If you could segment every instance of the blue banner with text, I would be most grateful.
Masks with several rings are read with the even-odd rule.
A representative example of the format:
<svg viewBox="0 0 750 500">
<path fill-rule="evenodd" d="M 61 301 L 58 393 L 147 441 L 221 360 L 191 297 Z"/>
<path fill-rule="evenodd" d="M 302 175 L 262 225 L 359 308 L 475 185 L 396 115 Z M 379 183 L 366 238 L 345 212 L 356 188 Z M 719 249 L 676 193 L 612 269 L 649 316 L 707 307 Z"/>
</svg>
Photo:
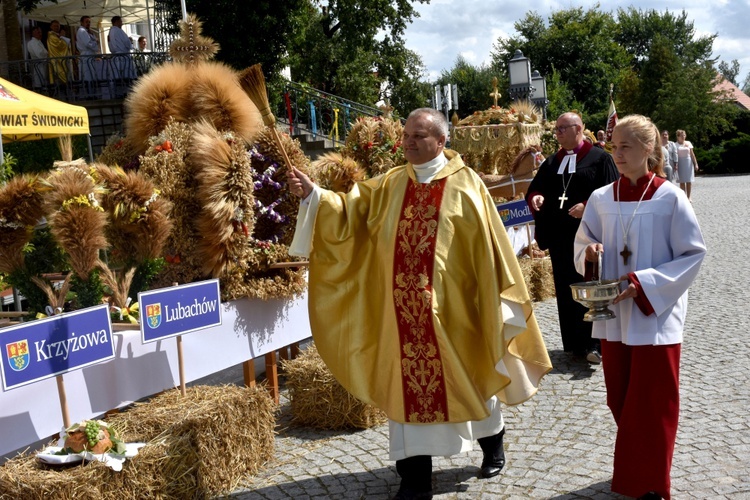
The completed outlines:
<svg viewBox="0 0 750 500">
<path fill-rule="evenodd" d="M 62 374 L 110 359 L 114 358 L 114 348 L 112 340 L 112 332 L 108 304 L 93 307 L 29 322 L 0 330 L 0 346 L 2 350 L 2 370 L 3 390 L 8 390 Z"/>
<path fill-rule="evenodd" d="M 525 200 L 518 200 L 497 205 L 498 212 L 503 222 L 506 227 L 511 227 L 535 221 L 529 207 Z"/>
<path fill-rule="evenodd" d="M 140 325 L 143 344 L 215 326 L 221 325 L 221 307 L 219 285 L 219 280 L 209 280 L 201 282 L 193 283 L 139 293 L 138 298 L 141 317 Z"/>
</svg>

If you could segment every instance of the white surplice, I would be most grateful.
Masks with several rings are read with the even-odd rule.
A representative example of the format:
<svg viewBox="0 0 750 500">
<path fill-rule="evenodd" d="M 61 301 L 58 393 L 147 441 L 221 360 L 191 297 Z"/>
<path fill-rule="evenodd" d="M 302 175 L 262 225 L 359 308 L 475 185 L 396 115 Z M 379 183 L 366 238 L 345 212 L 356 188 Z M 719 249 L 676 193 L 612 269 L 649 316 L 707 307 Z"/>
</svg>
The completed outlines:
<svg viewBox="0 0 750 500">
<path fill-rule="evenodd" d="M 592 336 L 633 346 L 642 345 L 668 345 L 682 342 L 684 324 L 687 310 L 688 288 L 697 275 L 707 250 L 692 206 L 683 191 L 666 181 L 656 191 L 650 200 L 644 200 L 636 210 L 638 202 L 614 202 L 614 183 L 594 191 L 588 201 L 574 244 L 576 270 L 583 275 L 585 270 L 585 247 L 592 243 L 602 243 L 604 248 L 602 278 L 615 279 L 634 271 L 655 313 L 646 317 L 631 298 L 609 307 L 617 315 L 614 319 L 594 322 Z M 636 211 L 628 235 L 628 248 L 633 253 L 626 266 L 620 253 L 624 246 L 623 231 L 618 210 L 618 205 L 625 228 Z"/>
</svg>

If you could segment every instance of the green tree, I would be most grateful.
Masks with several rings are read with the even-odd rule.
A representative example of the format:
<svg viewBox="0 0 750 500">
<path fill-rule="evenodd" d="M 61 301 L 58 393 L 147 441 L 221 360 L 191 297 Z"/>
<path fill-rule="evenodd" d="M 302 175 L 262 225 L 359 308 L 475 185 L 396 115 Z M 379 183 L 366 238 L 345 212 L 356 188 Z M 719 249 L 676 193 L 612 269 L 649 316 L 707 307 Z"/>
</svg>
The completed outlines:
<svg viewBox="0 0 750 500">
<path fill-rule="evenodd" d="M 650 116 L 656 108 L 659 97 L 658 92 L 666 82 L 671 81 L 676 73 L 682 69 L 683 65 L 675 52 L 673 43 L 658 32 L 650 45 L 649 52 L 643 56 L 638 64 L 633 64 L 623 80 L 617 98 L 617 102 L 622 114 L 639 113 Z M 671 125 L 660 124 L 664 127 L 671 127 Z M 681 125 L 676 128 L 683 128 Z"/>
<path fill-rule="evenodd" d="M 185 0 L 188 12 L 195 13 L 203 23 L 203 34 L 215 40 L 221 47 L 216 59 L 240 70 L 260 62 L 267 77 L 278 74 L 286 63 L 285 59 L 288 49 L 288 43 L 293 34 L 299 27 L 299 11 L 306 5 L 306 0 L 254 0 L 248 3 L 229 0 Z M 174 1 L 175 12 L 181 12 L 179 1 Z"/>
<path fill-rule="evenodd" d="M 412 93 L 421 87 L 416 83 L 424 71 L 419 56 L 406 50 L 403 35 L 406 27 L 418 14 L 412 4 L 416 2 L 425 3 L 429 0 L 309 0 L 298 16 L 300 27 L 288 46 L 292 79 L 336 95 L 365 104 L 373 105 L 379 100 L 390 95 L 394 101 L 404 102 L 406 98 L 399 96 L 398 92 Z M 396 107 L 401 114 L 409 110 Z"/>
<path fill-rule="evenodd" d="M 718 65 L 718 70 L 721 75 L 728 81 L 737 86 L 739 85 L 737 78 L 739 74 L 740 70 L 740 65 L 739 60 L 735 59 L 730 62 L 732 63 L 727 63 L 724 61 L 720 61 Z"/>
<path fill-rule="evenodd" d="M 399 116 L 405 116 L 413 109 L 430 106 L 430 101 L 431 85 L 424 80 L 425 76 L 425 69 L 420 57 L 416 52 L 410 50 L 406 50 L 404 60 L 402 78 L 395 76 L 399 73 L 394 72 L 394 76 L 388 77 L 390 82 L 395 82 L 390 85 L 390 93 L 387 98 Z M 399 59 L 402 55 L 396 55 L 395 58 Z"/>
<path fill-rule="evenodd" d="M 714 90 L 717 74 L 712 57 L 712 45 L 716 35 L 697 36 L 692 22 L 688 20 L 685 11 L 676 16 L 668 11 L 662 13 L 654 10 L 644 11 L 632 8 L 618 10 L 618 30 L 614 38 L 630 55 L 630 69 L 620 89 L 618 108 L 625 113 L 639 113 L 651 117 L 660 127 L 672 129 L 685 129 L 694 144 L 701 146 L 708 144 L 713 135 L 721 134 L 732 128 L 735 112 Z"/>
<path fill-rule="evenodd" d="M 688 20 L 686 11 L 677 16 L 669 11 L 661 12 L 652 9 L 644 11 L 633 7 L 626 9 L 618 9 L 617 18 L 617 31 L 614 37 L 615 41 L 625 49 L 631 57 L 630 64 L 638 74 L 648 59 L 652 44 L 658 35 L 670 41 L 675 55 L 686 63 L 701 63 L 710 59 L 713 45 L 716 35 L 709 35 L 697 37 L 693 22 Z"/>
<path fill-rule="evenodd" d="M 486 110 L 494 104 L 494 99 L 490 95 L 493 91 L 492 77 L 503 77 L 500 73 L 488 65 L 473 66 L 462 56 L 458 56 L 454 65 L 450 70 L 443 70 L 436 84 L 440 85 L 457 84 L 459 105 L 457 109 L 459 116 L 463 118 L 477 111 Z M 499 82 L 498 89 L 503 94 L 502 89 L 508 87 Z"/>
<path fill-rule="evenodd" d="M 598 4 L 586 11 L 581 7 L 553 12 L 546 26 L 539 14 L 530 12 L 521 20 L 513 24 L 519 36 L 498 39 L 492 54 L 495 65 L 506 68 L 509 60 L 517 49 L 532 60 L 532 69 L 537 69 L 549 79 L 554 69 L 560 74 L 559 82 L 565 82 L 566 91 L 561 91 L 556 106 L 570 109 L 575 106 L 585 116 L 606 114 L 610 84 L 618 85 L 627 70 L 627 53 L 613 40 L 612 35 L 616 30 L 616 22 L 610 13 L 600 11 Z M 572 99 L 566 103 L 558 101 L 568 90 L 572 95 Z M 548 92 L 552 93 L 554 85 L 548 85 Z"/>
<path fill-rule="evenodd" d="M 562 114 L 573 109 L 579 109 L 583 106 L 576 100 L 573 93 L 562 79 L 560 72 L 553 66 L 551 75 L 547 77 L 548 102 L 547 115 L 548 120 L 553 121 Z M 588 128 L 591 128 L 590 121 L 587 121 Z"/>
<path fill-rule="evenodd" d="M 712 136 L 719 135 L 733 128 L 732 123 L 738 111 L 734 106 L 720 99 L 718 93 L 712 90 L 716 79 L 716 74 L 711 64 L 707 62 L 702 65 L 691 65 L 673 73 L 657 92 L 657 104 L 651 116 L 658 125 L 674 130 L 680 128 L 686 130 L 688 136 L 696 146 L 705 147 L 709 146 Z"/>
</svg>

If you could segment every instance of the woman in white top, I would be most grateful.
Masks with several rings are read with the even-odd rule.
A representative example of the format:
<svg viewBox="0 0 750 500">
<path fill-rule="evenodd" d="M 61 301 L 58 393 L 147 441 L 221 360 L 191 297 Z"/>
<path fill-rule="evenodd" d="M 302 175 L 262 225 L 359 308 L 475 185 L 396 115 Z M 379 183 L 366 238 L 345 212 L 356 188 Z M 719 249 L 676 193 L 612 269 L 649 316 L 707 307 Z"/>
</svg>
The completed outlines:
<svg viewBox="0 0 750 500">
<path fill-rule="evenodd" d="M 678 154 L 678 175 L 680 187 L 685 193 L 690 201 L 691 199 L 691 187 L 694 177 L 694 171 L 698 172 L 698 164 L 693 150 L 693 146 L 690 142 L 686 140 L 686 132 L 683 130 L 676 130 L 677 141 L 676 145 Z"/>
</svg>

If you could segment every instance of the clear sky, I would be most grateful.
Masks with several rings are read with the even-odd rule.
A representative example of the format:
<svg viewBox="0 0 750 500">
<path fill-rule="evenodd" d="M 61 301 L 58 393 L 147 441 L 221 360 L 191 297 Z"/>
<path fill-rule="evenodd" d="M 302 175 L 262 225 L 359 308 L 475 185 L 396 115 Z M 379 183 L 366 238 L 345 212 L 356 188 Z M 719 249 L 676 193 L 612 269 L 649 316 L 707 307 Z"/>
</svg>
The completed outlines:
<svg viewBox="0 0 750 500">
<path fill-rule="evenodd" d="M 493 46 L 499 38 L 517 35 L 513 26 L 515 22 L 523 18 L 528 11 L 533 10 L 547 20 L 552 12 L 581 6 L 585 9 L 593 8 L 598 2 L 591 0 L 566 1 L 542 0 L 535 2 L 524 0 L 432 0 L 429 4 L 414 4 L 421 15 L 406 30 L 406 46 L 420 55 L 428 71 L 428 80 L 434 81 L 442 71 L 453 67 L 458 56 L 463 55 L 467 61 L 474 65 L 488 63 Z M 679 2 L 664 0 L 635 0 L 629 1 L 611 0 L 599 3 L 601 10 L 616 13 L 617 9 L 632 6 L 643 11 L 654 9 L 662 12 L 666 10 L 679 14 L 684 10 L 693 23 L 697 36 L 718 34 L 713 45 L 713 56 L 729 63 L 736 58 L 740 63 L 740 72 L 737 78 L 741 86 L 750 69 L 750 0 L 686 0 Z"/>
</svg>

